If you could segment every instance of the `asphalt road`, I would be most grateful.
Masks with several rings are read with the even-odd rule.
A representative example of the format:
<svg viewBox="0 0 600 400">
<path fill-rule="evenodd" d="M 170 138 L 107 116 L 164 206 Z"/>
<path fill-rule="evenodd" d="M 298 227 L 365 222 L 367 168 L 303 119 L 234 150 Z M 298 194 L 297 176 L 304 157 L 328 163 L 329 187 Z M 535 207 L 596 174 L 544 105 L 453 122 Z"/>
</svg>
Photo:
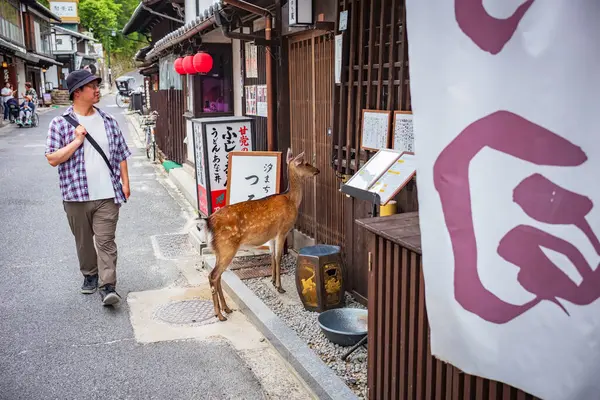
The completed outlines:
<svg viewBox="0 0 600 400">
<path fill-rule="evenodd" d="M 0 399 L 12 400 L 23 399 L 253 399 L 264 397 L 260 384 L 235 351 L 223 341 L 174 341 L 146 344 L 136 343 L 126 300 L 120 308 L 102 307 L 98 294 L 82 295 L 79 291 L 82 281 L 75 252 L 74 239 L 68 227 L 59 190 L 57 170 L 47 164 L 44 154 L 47 127 L 53 117 L 63 112 L 64 107 L 42 114 L 39 128 L 0 128 Z M 153 167 L 147 162 L 143 151 L 130 144 L 134 154 L 130 161 L 131 199 L 121 210 L 117 233 L 119 257 L 117 290 L 125 300 L 128 293 L 167 287 L 181 277 L 174 263 L 155 258 L 150 236 L 180 231 L 185 222 L 181 208 L 160 182 Z M 117 118 L 130 143 L 131 137 L 121 109 L 111 107 L 115 98 L 109 96 L 99 105 Z"/>
</svg>

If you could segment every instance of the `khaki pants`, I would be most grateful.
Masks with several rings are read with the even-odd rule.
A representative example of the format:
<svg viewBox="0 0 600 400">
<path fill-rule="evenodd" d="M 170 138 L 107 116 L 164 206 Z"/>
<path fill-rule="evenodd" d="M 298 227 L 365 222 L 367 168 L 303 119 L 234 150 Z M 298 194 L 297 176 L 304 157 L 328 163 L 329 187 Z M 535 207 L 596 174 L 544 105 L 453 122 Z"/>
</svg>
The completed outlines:
<svg viewBox="0 0 600 400">
<path fill-rule="evenodd" d="M 117 247 L 115 241 L 115 234 L 119 213 L 120 205 L 114 203 L 114 199 L 107 199 L 84 202 L 63 202 L 70 228 L 75 238 L 80 270 L 84 276 L 98 274 L 101 286 L 108 284 L 116 285 Z"/>
</svg>

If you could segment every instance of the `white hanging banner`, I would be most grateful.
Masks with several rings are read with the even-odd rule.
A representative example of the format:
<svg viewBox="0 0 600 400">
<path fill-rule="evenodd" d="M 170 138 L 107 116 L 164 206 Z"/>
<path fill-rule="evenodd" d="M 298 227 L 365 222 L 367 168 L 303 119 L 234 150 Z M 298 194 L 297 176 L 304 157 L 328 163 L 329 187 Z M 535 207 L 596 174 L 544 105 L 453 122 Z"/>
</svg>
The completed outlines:
<svg viewBox="0 0 600 400">
<path fill-rule="evenodd" d="M 598 117 L 600 85 L 600 23 L 600 3 L 591 1 L 407 0 L 407 21 L 415 145 L 427 310 L 431 329 L 431 353 L 467 373 L 501 381 L 545 399 L 598 399 L 600 391 L 600 267 L 600 208 L 594 208 L 600 201 L 600 138 Z"/>
</svg>

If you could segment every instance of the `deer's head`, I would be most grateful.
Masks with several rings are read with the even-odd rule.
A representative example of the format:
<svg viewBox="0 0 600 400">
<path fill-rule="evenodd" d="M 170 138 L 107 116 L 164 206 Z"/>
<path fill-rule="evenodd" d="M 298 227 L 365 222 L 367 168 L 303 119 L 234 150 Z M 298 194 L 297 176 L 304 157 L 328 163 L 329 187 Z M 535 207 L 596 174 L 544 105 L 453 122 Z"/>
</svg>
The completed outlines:
<svg viewBox="0 0 600 400">
<path fill-rule="evenodd" d="M 295 157 L 290 149 L 288 149 L 287 156 L 287 160 L 288 168 L 290 172 L 294 172 L 298 176 L 303 177 L 310 177 L 318 175 L 320 172 L 318 169 L 308 163 L 304 159 L 304 151 Z"/>
</svg>

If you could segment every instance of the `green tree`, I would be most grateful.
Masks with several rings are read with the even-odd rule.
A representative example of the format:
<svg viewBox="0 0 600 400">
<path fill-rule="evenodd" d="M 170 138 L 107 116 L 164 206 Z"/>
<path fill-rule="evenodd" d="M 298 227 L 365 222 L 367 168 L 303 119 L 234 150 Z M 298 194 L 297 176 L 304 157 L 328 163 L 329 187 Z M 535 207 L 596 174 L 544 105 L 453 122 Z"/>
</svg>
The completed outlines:
<svg viewBox="0 0 600 400">
<path fill-rule="evenodd" d="M 139 2 L 138 0 L 81 0 L 79 4 L 79 14 L 81 21 L 81 25 L 88 29 L 92 30 L 94 37 L 102 42 L 105 50 L 108 50 L 110 40 L 111 62 L 112 63 L 115 77 L 119 76 L 121 72 L 132 69 L 135 65 L 132 58 L 139 49 L 147 44 L 145 38 L 135 33 L 126 37 L 121 32 L 126 23 L 128 22 Z M 114 30 L 116 36 L 111 36 Z"/>
</svg>

